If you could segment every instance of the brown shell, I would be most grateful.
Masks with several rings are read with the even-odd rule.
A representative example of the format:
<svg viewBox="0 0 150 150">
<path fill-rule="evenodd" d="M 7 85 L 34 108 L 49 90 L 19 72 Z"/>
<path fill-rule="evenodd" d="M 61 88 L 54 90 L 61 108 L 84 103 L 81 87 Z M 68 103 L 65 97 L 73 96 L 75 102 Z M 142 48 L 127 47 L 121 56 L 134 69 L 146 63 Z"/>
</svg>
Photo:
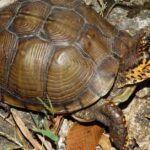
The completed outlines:
<svg viewBox="0 0 150 150">
<path fill-rule="evenodd" d="M 82 4 L 80 0 L 22 0 L 1 10 L 0 13 L 0 87 L 3 92 L 3 101 L 12 105 L 41 111 L 41 105 L 37 99 L 39 97 L 48 103 L 47 97 L 49 97 L 56 113 L 65 113 L 74 111 L 88 106 L 94 103 L 101 97 L 107 94 L 114 82 L 119 66 L 119 61 L 114 55 L 118 52 L 113 51 L 113 44 L 115 35 L 117 30 L 111 25 L 97 14 L 90 8 Z"/>
</svg>

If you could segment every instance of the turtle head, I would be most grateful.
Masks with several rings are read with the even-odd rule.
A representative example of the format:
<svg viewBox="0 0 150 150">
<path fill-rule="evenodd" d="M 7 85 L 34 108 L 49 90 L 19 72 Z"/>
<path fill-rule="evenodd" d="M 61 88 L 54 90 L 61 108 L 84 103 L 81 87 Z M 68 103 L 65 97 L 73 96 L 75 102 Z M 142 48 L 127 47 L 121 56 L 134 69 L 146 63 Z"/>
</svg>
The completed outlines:
<svg viewBox="0 0 150 150">
<path fill-rule="evenodd" d="M 150 78 L 150 35 L 147 35 L 145 32 L 145 34 L 140 40 L 137 46 L 137 52 L 136 54 L 137 64 L 134 64 L 133 67 L 128 69 L 126 75 L 126 79 L 128 84 L 133 84 L 138 83 L 147 79 Z"/>
<path fill-rule="evenodd" d="M 125 62 L 127 62 L 121 68 L 121 72 L 119 72 L 121 81 L 119 86 L 122 87 L 126 85 L 132 85 L 143 81 L 149 78 L 150 78 L 150 32 L 148 31 L 146 31 L 141 34 L 139 34 L 138 38 L 136 38 L 135 50 L 133 50 L 133 53 L 129 53 L 128 51 L 129 57 L 127 54 L 124 61 Z M 134 56 L 129 56 L 132 55 Z"/>
</svg>

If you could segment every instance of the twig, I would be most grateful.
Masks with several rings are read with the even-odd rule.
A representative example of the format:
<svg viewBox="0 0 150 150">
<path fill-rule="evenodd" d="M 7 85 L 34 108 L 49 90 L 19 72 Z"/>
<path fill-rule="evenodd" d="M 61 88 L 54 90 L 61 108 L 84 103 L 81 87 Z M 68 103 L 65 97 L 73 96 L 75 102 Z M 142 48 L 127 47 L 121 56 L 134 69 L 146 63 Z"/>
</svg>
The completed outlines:
<svg viewBox="0 0 150 150">
<path fill-rule="evenodd" d="M 12 121 L 8 118 L 7 119 L 4 115 L 0 114 L 0 117 L 9 123 L 10 125 L 15 126 Z"/>
<path fill-rule="evenodd" d="M 15 121 L 15 122 L 23 134 L 28 140 L 36 150 L 41 150 L 42 148 L 42 147 L 32 136 L 28 129 L 19 117 L 16 112 L 11 109 L 11 111 L 13 118 Z"/>
<path fill-rule="evenodd" d="M 53 150 L 52 145 L 50 142 L 51 141 L 44 140 L 46 139 L 42 136 L 38 134 L 37 135 L 38 137 L 47 150 Z"/>
</svg>

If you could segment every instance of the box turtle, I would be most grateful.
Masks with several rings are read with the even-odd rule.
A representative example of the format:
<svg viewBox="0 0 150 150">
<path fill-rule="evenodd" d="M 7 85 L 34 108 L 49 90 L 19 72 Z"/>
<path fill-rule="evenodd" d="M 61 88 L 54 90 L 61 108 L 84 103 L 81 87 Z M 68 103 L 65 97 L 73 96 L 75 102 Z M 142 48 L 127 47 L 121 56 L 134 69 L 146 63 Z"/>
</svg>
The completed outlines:
<svg viewBox="0 0 150 150">
<path fill-rule="evenodd" d="M 149 32 L 141 32 L 138 36 L 132 37 L 126 32 L 119 30 L 97 14 L 94 10 L 85 5 L 79 0 L 21 0 L 0 10 L 0 89 L 1 101 L 10 105 L 36 111 L 42 112 L 44 108 L 42 104 L 36 99 L 39 98 L 45 103 L 49 104 L 49 98 L 55 114 L 71 114 L 80 121 L 89 121 L 96 120 L 100 121 L 109 127 L 111 139 L 119 150 L 125 150 L 130 149 L 131 145 L 127 141 L 127 130 L 122 111 L 119 109 L 118 104 L 128 99 L 135 89 L 135 84 L 149 78 L 150 76 L 150 36 Z"/>
</svg>

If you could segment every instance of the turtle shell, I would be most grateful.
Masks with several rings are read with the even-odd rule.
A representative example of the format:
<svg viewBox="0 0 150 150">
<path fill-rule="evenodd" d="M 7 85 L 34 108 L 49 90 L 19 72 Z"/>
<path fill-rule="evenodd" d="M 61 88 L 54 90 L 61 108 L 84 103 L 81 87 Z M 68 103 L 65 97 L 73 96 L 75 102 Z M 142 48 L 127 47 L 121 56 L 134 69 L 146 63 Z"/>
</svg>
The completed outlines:
<svg viewBox="0 0 150 150">
<path fill-rule="evenodd" d="M 112 25 L 98 15 L 95 11 L 81 3 L 80 0 L 22 0 L 0 10 L 0 88 L 2 92 L 3 101 L 8 104 L 33 110 L 42 111 L 41 103 L 36 98 L 41 98 L 44 102 L 52 104 L 55 113 L 66 113 L 75 111 L 86 107 L 92 104 L 108 93 L 113 85 L 119 66 L 119 60 L 115 57 L 117 52 L 113 48 L 114 38 L 117 31 Z"/>
</svg>

